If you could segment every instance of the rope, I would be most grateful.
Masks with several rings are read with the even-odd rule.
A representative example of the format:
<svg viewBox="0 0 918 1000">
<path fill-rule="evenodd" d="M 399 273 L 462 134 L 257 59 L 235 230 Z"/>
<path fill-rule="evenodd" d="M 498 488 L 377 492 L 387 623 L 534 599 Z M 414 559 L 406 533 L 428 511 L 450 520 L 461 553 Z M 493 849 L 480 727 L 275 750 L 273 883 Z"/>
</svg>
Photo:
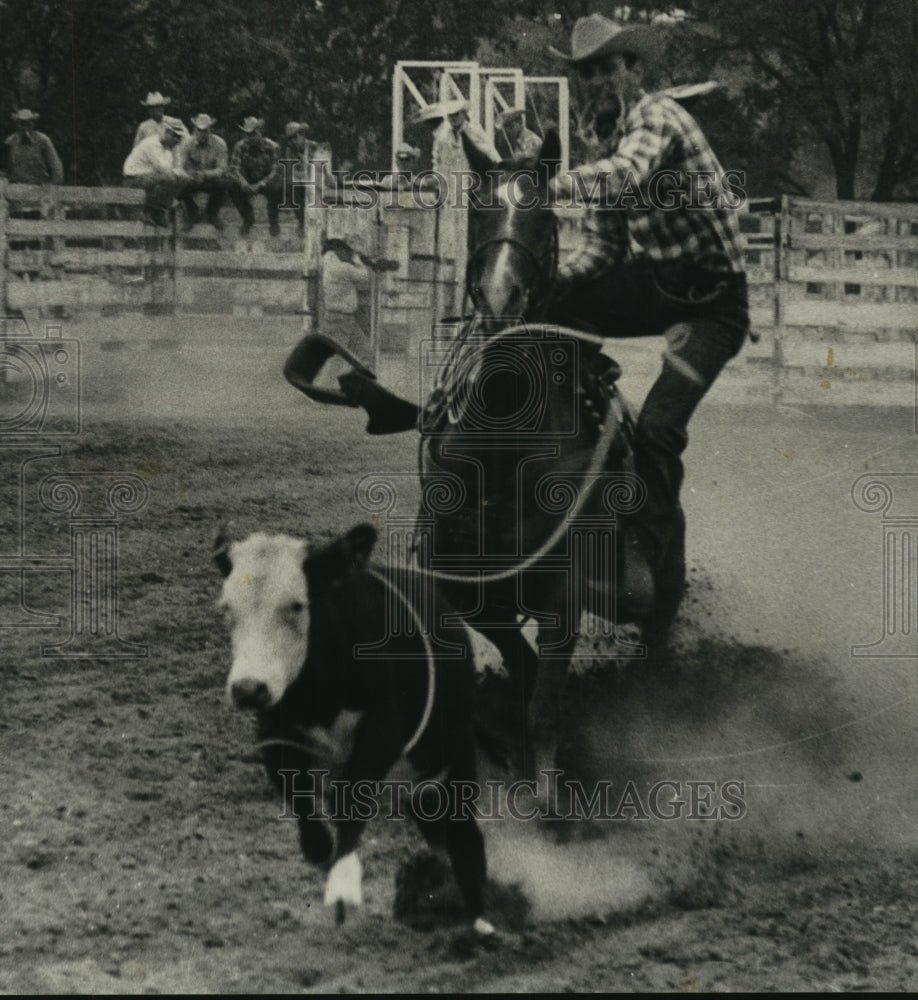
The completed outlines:
<svg viewBox="0 0 918 1000">
<path fill-rule="evenodd" d="M 402 750 L 402 756 L 406 756 L 416 745 L 427 728 L 432 713 L 436 689 L 435 661 L 432 647 L 424 629 L 424 625 L 414 606 L 390 580 L 372 568 L 368 568 L 367 572 L 382 583 L 400 599 L 411 615 L 424 647 L 427 661 L 427 691 L 425 703 L 421 718 L 412 736 Z M 268 747 L 287 747 L 309 753 L 316 751 L 316 745 L 285 738 L 273 738 L 258 742 L 255 746 L 255 750 L 262 750 Z M 334 751 L 335 747 L 331 740 L 317 742 L 325 742 L 325 748 Z"/>
<path fill-rule="evenodd" d="M 412 568 L 423 576 L 448 582 L 489 584 L 511 578 L 525 571 L 543 558 L 567 533 L 567 522 L 560 518 L 557 526 L 540 548 L 514 567 L 488 574 L 466 575 L 426 569 L 414 563 Z M 578 495 L 577 501 L 568 516 L 568 520 L 576 518 L 582 510 L 591 494 L 596 475 L 601 470 L 617 429 L 612 420 L 607 418 L 603 425 L 588 466 L 584 473 L 590 480 L 588 488 Z M 602 345 L 604 341 L 600 336 L 562 327 L 556 328 L 572 337 L 594 345 Z M 530 330 L 525 324 L 498 332 L 491 340 Z M 423 467 L 418 472 L 423 478 Z"/>
<path fill-rule="evenodd" d="M 402 751 L 402 756 L 407 755 L 415 746 L 427 728 L 433 708 L 436 686 L 435 661 L 432 647 L 425 631 L 424 625 L 414 606 L 396 586 L 387 578 L 372 568 L 368 568 L 367 572 L 386 586 L 401 600 L 411 615 L 424 647 L 427 660 L 428 679 L 426 700 L 420 721 L 414 733 Z"/>
</svg>

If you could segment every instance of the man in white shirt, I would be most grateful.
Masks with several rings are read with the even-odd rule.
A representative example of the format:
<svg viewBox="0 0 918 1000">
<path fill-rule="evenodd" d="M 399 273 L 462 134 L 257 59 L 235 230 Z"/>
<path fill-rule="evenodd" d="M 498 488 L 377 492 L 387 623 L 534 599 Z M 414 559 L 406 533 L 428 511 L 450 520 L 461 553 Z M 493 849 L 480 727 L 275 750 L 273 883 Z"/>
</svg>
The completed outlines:
<svg viewBox="0 0 918 1000">
<path fill-rule="evenodd" d="M 169 227 L 168 210 L 189 179 L 188 175 L 175 161 L 174 151 L 183 140 L 188 137 L 188 132 L 181 120 L 165 116 L 163 136 L 155 135 L 146 136 L 129 154 L 123 166 L 123 180 L 126 185 L 142 188 L 147 192 L 144 221 L 157 226 Z"/>
<path fill-rule="evenodd" d="M 172 101 L 158 92 L 149 92 L 145 101 L 141 102 L 141 106 L 148 109 L 150 116 L 139 125 L 135 133 L 134 146 L 138 145 L 142 140 L 152 135 L 161 136 L 165 130 L 164 122 L 165 107 Z"/>
</svg>

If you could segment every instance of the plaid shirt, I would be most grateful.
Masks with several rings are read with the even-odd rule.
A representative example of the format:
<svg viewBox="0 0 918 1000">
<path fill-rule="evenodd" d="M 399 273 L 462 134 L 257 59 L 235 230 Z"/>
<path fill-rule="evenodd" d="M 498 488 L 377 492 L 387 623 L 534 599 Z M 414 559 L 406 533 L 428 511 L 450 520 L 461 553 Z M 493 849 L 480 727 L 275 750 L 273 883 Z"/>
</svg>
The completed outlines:
<svg viewBox="0 0 918 1000">
<path fill-rule="evenodd" d="M 199 141 L 198 136 L 194 134 L 183 140 L 176 152 L 176 160 L 189 173 L 201 174 L 205 179 L 222 177 L 226 173 L 228 160 L 226 142 L 217 134 L 209 133 L 203 143 Z"/>
<path fill-rule="evenodd" d="M 721 253 L 735 273 L 743 270 L 741 235 L 735 214 L 739 198 L 724 183 L 724 171 L 695 120 L 679 103 L 670 97 L 659 94 L 644 95 L 627 116 L 622 133 L 613 154 L 577 171 L 588 193 L 598 179 L 604 187 L 599 208 L 591 201 L 585 222 L 582 247 L 558 268 L 560 278 L 588 279 L 601 275 L 630 255 L 665 260 Z M 575 204 L 582 193 L 575 187 Z"/>
<path fill-rule="evenodd" d="M 266 187 L 275 182 L 280 183 L 278 158 L 280 153 L 280 147 L 272 140 L 259 135 L 251 135 L 239 140 L 233 148 L 229 169 L 229 175 L 238 181 L 243 180 L 253 185 L 264 181 Z"/>
</svg>

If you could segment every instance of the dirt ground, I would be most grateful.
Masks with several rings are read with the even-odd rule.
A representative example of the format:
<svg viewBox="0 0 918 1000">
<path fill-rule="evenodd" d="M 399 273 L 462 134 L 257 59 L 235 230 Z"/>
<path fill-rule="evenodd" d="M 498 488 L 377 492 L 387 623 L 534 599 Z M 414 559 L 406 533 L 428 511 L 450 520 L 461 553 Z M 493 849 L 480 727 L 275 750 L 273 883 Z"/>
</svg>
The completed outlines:
<svg viewBox="0 0 918 1000">
<path fill-rule="evenodd" d="M 69 551 L 67 515 L 46 511 L 37 500 L 40 481 L 51 472 L 135 473 L 150 489 L 142 510 L 120 515 L 117 571 L 120 637 L 149 648 L 146 658 L 70 660 L 41 656 L 41 645 L 65 640 L 70 613 L 67 571 L 27 573 L 24 596 L 30 609 L 62 616 L 62 628 L 2 628 L 0 715 L 3 790 L 0 799 L 0 988 L 5 992 L 369 992 L 909 990 L 918 986 L 918 852 L 915 841 L 918 659 L 854 658 L 851 645 L 875 641 L 882 629 L 883 557 L 881 520 L 851 503 L 852 483 L 866 472 L 906 472 L 916 467 L 913 414 L 733 409 L 712 403 L 694 423 L 686 483 L 691 581 L 681 625 L 679 675 L 651 684 L 635 665 L 615 665 L 601 640 L 588 646 L 570 683 L 568 714 L 579 741 L 582 776 L 645 791 L 656 781 L 744 782 L 744 815 L 736 820 L 601 820 L 578 824 L 486 823 L 497 946 L 478 946 L 447 902 L 411 924 L 392 918 L 396 872 L 422 845 L 409 823 L 377 820 L 364 837 L 365 905 L 338 928 L 322 905 L 323 877 L 306 866 L 258 760 L 251 720 L 223 702 L 230 642 L 214 606 L 220 584 L 209 552 L 217 525 L 229 521 L 238 538 L 257 528 L 327 539 L 367 516 L 354 501 L 354 483 L 369 471 L 413 472 L 414 438 L 369 439 L 357 414 L 314 409 L 269 371 L 250 394 L 219 402 L 177 392 L 174 367 L 168 396 L 156 379 L 138 380 L 130 395 L 87 400 L 81 435 L 61 441 L 61 452 L 22 465 L 22 453 L 1 449 L 2 554 L 14 553 L 19 532 L 29 554 L 60 555 Z M 16 605 L 15 574 L 2 573 L 3 625 Z"/>
</svg>

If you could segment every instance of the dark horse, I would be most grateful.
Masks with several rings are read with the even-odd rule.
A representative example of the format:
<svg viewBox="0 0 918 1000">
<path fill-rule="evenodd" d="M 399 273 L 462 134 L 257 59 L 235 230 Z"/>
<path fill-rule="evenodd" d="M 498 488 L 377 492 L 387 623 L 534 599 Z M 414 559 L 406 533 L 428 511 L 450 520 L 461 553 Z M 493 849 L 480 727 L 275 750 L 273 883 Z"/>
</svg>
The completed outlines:
<svg viewBox="0 0 918 1000">
<path fill-rule="evenodd" d="M 633 468 L 633 414 L 615 386 L 619 366 L 599 351 L 602 341 L 594 335 L 541 322 L 549 302 L 557 258 L 557 220 L 549 202 L 549 183 L 561 159 L 557 133 L 548 133 L 537 161 L 529 167 L 492 163 L 467 144 L 469 163 L 481 179 L 470 203 L 466 293 L 474 308 L 474 318 L 463 330 L 422 417 L 421 477 L 423 498 L 418 520 L 419 566 L 434 574 L 468 624 L 490 639 L 501 652 L 510 682 L 503 686 L 503 708 L 524 727 L 535 690 L 541 692 L 532 708 L 533 722 L 553 730 L 561 680 L 580 637 L 582 612 L 591 612 L 606 623 L 641 621 L 650 613 L 653 588 L 646 562 L 625 541 L 621 517 L 641 507 L 644 489 Z M 522 625 L 536 624 L 538 653 L 527 641 Z M 528 757 L 528 740 L 513 741 Z M 535 684 L 540 663 L 545 683 Z"/>
<path fill-rule="evenodd" d="M 475 309 L 453 346 L 437 385 L 420 416 L 422 500 L 413 537 L 416 567 L 440 587 L 466 623 L 491 640 L 501 653 L 509 682 L 494 680 L 482 702 L 498 706 L 505 726 L 519 725 L 523 739 L 505 731 L 512 756 L 531 772 L 530 712 L 539 729 L 555 732 L 553 709 L 560 704 L 558 685 L 572 659 L 584 610 L 607 623 L 642 621 L 653 604 L 653 585 L 645 562 L 625 544 L 621 517 L 641 507 L 644 489 L 633 468 L 633 413 L 615 386 L 619 366 L 599 351 L 602 341 L 594 335 L 541 322 L 549 303 L 557 259 L 557 220 L 549 201 L 549 183 L 560 163 L 560 141 L 554 131 L 547 134 L 538 159 L 532 164 L 495 164 L 468 143 L 465 151 L 479 182 L 470 196 L 466 297 Z M 289 381 L 314 398 L 366 407 L 371 434 L 417 426 L 417 411 L 401 400 L 393 407 L 371 373 L 360 367 L 340 379 L 341 399 L 315 392 L 311 379 L 334 349 L 328 338 L 307 338 L 292 354 L 284 371 Z M 524 626 L 537 627 L 537 651 L 528 643 Z M 643 648 L 633 645 L 631 655 L 640 656 Z"/>
</svg>

